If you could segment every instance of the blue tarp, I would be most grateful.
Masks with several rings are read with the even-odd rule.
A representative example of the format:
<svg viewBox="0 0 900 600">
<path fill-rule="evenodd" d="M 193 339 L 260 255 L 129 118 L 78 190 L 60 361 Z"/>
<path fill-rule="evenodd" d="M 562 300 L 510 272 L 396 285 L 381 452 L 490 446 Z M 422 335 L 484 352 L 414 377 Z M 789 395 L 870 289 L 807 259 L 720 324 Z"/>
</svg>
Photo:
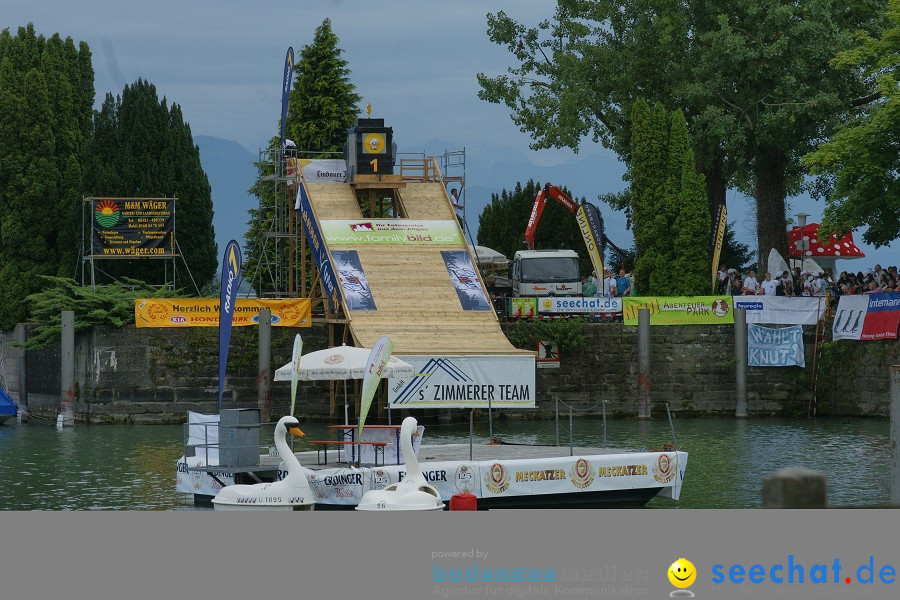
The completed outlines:
<svg viewBox="0 0 900 600">
<path fill-rule="evenodd" d="M 0 415 L 16 415 L 17 405 L 1 386 L 0 389 Z"/>
</svg>

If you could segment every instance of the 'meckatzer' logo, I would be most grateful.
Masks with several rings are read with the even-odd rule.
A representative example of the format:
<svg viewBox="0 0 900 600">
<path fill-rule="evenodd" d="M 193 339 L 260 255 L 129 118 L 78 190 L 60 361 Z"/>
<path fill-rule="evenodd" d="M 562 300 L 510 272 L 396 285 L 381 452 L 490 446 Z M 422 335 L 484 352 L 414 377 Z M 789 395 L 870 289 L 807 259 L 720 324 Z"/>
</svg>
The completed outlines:
<svg viewBox="0 0 900 600">
<path fill-rule="evenodd" d="M 498 494 L 503 492 L 509 487 L 510 483 L 509 471 L 500 463 L 495 463 L 486 471 L 484 479 L 484 484 L 487 489 L 493 493 Z"/>
</svg>

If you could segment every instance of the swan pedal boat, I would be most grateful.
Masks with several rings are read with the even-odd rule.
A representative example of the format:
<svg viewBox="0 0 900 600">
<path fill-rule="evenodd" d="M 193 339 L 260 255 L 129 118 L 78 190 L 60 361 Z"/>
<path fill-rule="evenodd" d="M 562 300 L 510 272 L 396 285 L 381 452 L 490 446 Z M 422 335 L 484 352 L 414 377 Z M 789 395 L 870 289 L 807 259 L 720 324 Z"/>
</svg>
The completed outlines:
<svg viewBox="0 0 900 600">
<path fill-rule="evenodd" d="M 214 510 L 242 511 L 275 510 L 289 511 L 300 510 L 314 510 L 316 500 L 308 482 L 307 475 L 313 472 L 301 465 L 286 442 L 287 432 L 299 436 L 305 435 L 298 427 L 299 421 L 294 416 L 285 416 L 280 419 L 275 427 L 274 442 L 288 474 L 282 480 L 271 483 L 261 483 L 250 485 L 230 485 L 223 488 L 213 499 Z"/>
</svg>

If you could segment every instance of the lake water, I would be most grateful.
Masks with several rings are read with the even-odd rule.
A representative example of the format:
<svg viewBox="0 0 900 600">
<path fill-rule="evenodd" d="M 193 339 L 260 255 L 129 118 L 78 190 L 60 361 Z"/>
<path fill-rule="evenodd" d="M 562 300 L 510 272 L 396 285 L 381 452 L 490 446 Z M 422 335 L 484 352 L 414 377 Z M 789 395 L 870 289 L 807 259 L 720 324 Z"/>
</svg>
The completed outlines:
<svg viewBox="0 0 900 600">
<path fill-rule="evenodd" d="M 799 465 L 827 472 L 829 504 L 833 506 L 870 506 L 890 502 L 890 463 L 889 424 L 886 420 L 844 419 L 829 420 L 787 419 L 738 420 L 730 419 L 679 419 L 674 422 L 678 448 L 690 453 L 680 502 L 660 498 L 647 505 L 652 508 L 750 508 L 760 506 L 761 479 L 784 467 Z M 183 452 L 183 426 L 160 425 L 126 426 L 78 426 L 60 432 L 48 425 L 8 423 L 0 426 L 0 510 L 193 510 L 192 497 L 175 492 L 175 461 Z M 607 445 L 637 449 L 658 448 L 673 439 L 666 419 L 643 422 L 619 419 L 607 421 Z M 495 421 L 492 434 L 512 443 L 555 444 L 557 426 L 552 422 Z M 452 425 L 426 425 L 424 444 L 468 443 L 468 424 Z M 575 446 L 602 446 L 602 421 L 576 420 L 572 434 Z M 309 439 L 333 436 L 323 424 L 301 424 Z M 488 442 L 489 431 L 487 422 L 476 424 L 475 444 Z M 560 422 L 560 445 L 569 445 L 568 420 Z"/>
</svg>

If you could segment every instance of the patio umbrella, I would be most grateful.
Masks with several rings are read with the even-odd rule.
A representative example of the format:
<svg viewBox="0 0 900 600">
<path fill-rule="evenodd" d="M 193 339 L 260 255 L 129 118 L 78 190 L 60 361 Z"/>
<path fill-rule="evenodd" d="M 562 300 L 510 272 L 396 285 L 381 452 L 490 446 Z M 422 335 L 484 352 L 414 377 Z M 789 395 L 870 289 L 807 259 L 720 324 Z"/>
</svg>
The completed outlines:
<svg viewBox="0 0 900 600">
<path fill-rule="evenodd" d="M 354 347 L 343 345 L 302 355 L 297 373 L 298 380 L 308 381 L 313 380 L 343 380 L 345 391 L 345 425 L 349 425 L 346 386 L 347 379 L 363 379 L 364 377 L 371 349 Z M 382 378 L 401 377 L 411 377 L 415 375 L 415 368 L 410 364 L 395 357 L 391 356 L 383 373 Z M 288 363 L 275 371 L 274 381 L 291 381 L 292 363 Z"/>
<path fill-rule="evenodd" d="M 474 255 L 479 266 L 486 268 L 492 267 L 497 268 L 502 268 L 507 266 L 509 262 L 506 256 L 499 252 L 488 247 L 479 245 L 475 246 L 469 245 L 470 250 Z"/>
</svg>

